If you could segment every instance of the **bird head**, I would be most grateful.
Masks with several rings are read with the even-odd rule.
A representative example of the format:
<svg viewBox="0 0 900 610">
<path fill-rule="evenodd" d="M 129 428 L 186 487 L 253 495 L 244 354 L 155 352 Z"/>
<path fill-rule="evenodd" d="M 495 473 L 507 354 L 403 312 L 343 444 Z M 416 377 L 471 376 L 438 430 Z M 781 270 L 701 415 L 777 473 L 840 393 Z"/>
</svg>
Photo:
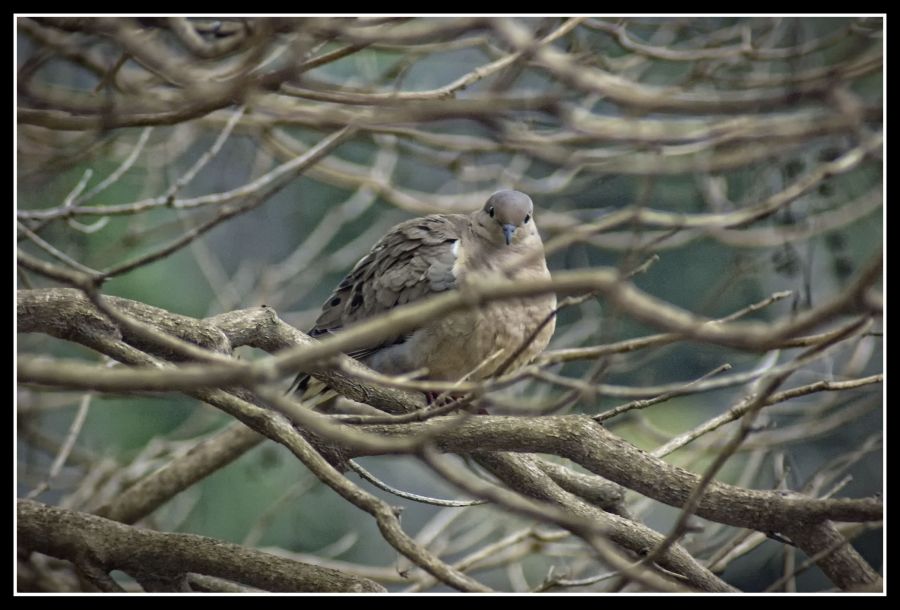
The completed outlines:
<svg viewBox="0 0 900 610">
<path fill-rule="evenodd" d="M 477 214 L 477 224 L 481 234 L 491 242 L 508 246 L 518 243 L 532 235 L 537 235 L 533 220 L 534 207 L 531 198 L 526 194 L 513 190 L 502 190 L 493 194 Z"/>
</svg>

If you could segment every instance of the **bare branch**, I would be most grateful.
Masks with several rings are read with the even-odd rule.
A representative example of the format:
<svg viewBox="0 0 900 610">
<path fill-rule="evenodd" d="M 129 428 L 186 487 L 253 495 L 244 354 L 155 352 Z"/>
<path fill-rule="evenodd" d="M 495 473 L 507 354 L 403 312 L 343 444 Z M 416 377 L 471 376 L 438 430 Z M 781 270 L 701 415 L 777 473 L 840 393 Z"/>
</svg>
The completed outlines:
<svg viewBox="0 0 900 610">
<path fill-rule="evenodd" d="M 20 500 L 17 504 L 17 525 L 18 541 L 21 547 L 77 562 L 88 556 L 95 558 L 97 569 L 112 583 L 108 575 L 109 571 L 120 569 L 132 575 L 149 574 L 172 577 L 197 572 L 232 580 L 270 591 L 384 591 L 381 586 L 367 579 L 352 576 L 333 570 L 289 560 L 209 538 L 190 534 L 164 533 L 127 526 L 92 515 L 52 507 L 28 500 Z"/>
</svg>

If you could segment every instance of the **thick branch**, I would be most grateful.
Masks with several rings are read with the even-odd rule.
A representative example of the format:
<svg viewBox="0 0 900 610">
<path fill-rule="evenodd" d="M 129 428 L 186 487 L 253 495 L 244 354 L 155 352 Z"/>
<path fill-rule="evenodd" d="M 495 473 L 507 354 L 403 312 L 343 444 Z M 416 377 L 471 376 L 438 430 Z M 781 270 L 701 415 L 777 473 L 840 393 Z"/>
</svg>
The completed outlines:
<svg viewBox="0 0 900 610">
<path fill-rule="evenodd" d="M 482 416 L 441 433 L 436 440 L 443 451 L 451 452 L 502 451 L 556 454 L 569 459 L 605 478 L 669 505 L 681 507 L 701 478 L 697 475 L 658 459 L 613 434 L 585 415 L 529 417 Z M 883 503 L 873 499 L 839 499 L 821 500 L 800 495 L 747 489 L 712 481 L 698 507 L 697 514 L 712 521 L 769 532 L 780 531 L 801 523 L 812 524 L 827 519 L 838 521 L 868 521 L 882 519 Z M 388 436 L 424 434 L 429 426 L 441 426 L 439 422 L 430 421 L 394 426 L 361 426 L 368 431 Z"/>
<path fill-rule="evenodd" d="M 165 466 L 137 482 L 96 511 L 97 515 L 128 524 L 134 523 L 151 513 L 178 493 L 230 463 L 261 442 L 265 437 L 237 422 L 192 448 L 185 456 L 173 460 Z"/>
<path fill-rule="evenodd" d="M 35 551 L 81 564 L 88 558 L 108 574 L 111 570 L 121 570 L 132 575 L 150 575 L 154 577 L 177 578 L 193 572 L 220 577 L 270 591 L 384 592 L 384 588 L 369 579 L 354 576 L 335 570 L 306 564 L 202 536 L 178 533 L 164 533 L 132 527 L 89 514 L 52 507 L 33 501 L 19 500 L 17 506 L 17 525 L 18 547 Z"/>
<path fill-rule="evenodd" d="M 844 590 L 864 589 L 870 591 L 873 587 L 877 590 L 883 589 L 883 579 L 859 554 L 830 522 L 825 521 L 811 526 L 805 524 L 785 528 L 784 533 L 811 558 L 820 555 L 816 563 L 835 585 Z"/>
</svg>

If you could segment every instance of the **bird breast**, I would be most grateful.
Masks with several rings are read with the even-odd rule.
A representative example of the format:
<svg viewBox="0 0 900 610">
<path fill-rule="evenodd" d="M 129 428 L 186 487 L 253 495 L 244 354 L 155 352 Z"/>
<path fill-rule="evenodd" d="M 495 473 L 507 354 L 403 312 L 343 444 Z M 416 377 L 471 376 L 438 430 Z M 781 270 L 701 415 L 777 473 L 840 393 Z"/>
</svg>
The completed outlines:
<svg viewBox="0 0 900 610">
<path fill-rule="evenodd" d="M 480 380 L 492 376 L 505 361 L 522 346 L 535 330 L 552 312 L 557 303 L 554 294 L 538 297 L 495 301 L 471 310 L 460 311 L 431 322 L 415 332 L 406 342 L 381 351 L 370 360 L 369 366 L 388 374 L 399 374 L 426 367 L 430 379 L 454 381 L 467 377 L 471 380 Z M 555 329 L 555 319 L 551 319 L 506 369 L 507 372 L 525 365 L 546 347 Z M 425 358 L 415 362 L 412 356 L 425 354 Z"/>
</svg>

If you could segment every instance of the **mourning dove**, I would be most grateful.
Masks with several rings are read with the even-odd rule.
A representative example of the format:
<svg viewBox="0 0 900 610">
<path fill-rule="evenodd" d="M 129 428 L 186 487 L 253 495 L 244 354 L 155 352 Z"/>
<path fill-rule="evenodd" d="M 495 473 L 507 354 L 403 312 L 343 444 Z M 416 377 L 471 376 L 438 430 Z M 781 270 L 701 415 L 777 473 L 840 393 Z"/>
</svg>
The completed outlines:
<svg viewBox="0 0 900 610">
<path fill-rule="evenodd" d="M 396 225 L 359 261 L 326 300 L 310 334 L 313 338 L 325 336 L 399 306 L 451 289 L 471 278 L 506 277 L 519 282 L 550 278 L 540 236 L 535 225 L 532 199 L 523 193 L 510 189 L 494 193 L 482 208 L 470 214 L 439 214 L 413 219 Z M 545 319 L 552 318 L 506 369 L 510 370 L 526 364 L 545 348 L 553 333 L 556 321 L 551 315 L 556 306 L 555 294 L 497 301 L 436 319 L 409 333 L 395 335 L 375 345 L 366 346 L 348 354 L 384 374 L 395 375 L 426 368 L 428 379 L 451 381 L 463 379 L 478 380 L 490 377 L 528 338 Z M 296 382 L 301 390 L 307 390 L 309 377 L 301 375 Z"/>
</svg>

